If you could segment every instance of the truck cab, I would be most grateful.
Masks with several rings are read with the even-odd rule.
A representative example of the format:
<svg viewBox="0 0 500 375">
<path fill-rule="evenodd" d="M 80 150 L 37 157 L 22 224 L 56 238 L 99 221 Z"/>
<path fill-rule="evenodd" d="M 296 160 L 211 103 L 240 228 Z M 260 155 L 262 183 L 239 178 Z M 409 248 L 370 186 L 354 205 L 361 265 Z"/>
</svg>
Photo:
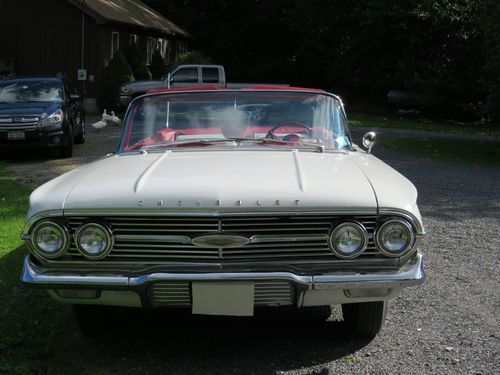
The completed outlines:
<svg viewBox="0 0 500 375">
<path fill-rule="evenodd" d="M 220 87 L 224 87 L 226 83 L 224 66 L 220 65 L 180 65 L 175 68 L 162 79 L 167 82 L 167 87 L 186 87 L 196 85 L 215 85 Z M 168 80 L 170 80 L 170 85 L 168 85 Z"/>
<path fill-rule="evenodd" d="M 144 94 L 148 91 L 156 89 L 197 86 L 200 85 L 214 85 L 222 88 L 226 87 L 226 79 L 224 67 L 221 65 L 210 65 L 191 64 L 187 65 L 179 65 L 158 81 L 150 80 L 130 82 L 125 83 L 120 87 L 119 94 L 119 103 L 121 108 L 125 109 L 133 98 Z"/>
</svg>

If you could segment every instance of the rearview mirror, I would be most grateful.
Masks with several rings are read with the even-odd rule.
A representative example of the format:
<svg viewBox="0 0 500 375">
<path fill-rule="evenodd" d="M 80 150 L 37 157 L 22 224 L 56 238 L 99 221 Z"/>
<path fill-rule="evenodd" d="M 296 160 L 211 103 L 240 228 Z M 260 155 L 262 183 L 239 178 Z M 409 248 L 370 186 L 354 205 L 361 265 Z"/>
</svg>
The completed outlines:
<svg viewBox="0 0 500 375">
<path fill-rule="evenodd" d="M 362 141 L 363 146 L 366 148 L 368 153 L 371 153 L 371 150 L 375 143 L 376 137 L 376 133 L 374 132 L 368 132 L 363 136 Z"/>
</svg>

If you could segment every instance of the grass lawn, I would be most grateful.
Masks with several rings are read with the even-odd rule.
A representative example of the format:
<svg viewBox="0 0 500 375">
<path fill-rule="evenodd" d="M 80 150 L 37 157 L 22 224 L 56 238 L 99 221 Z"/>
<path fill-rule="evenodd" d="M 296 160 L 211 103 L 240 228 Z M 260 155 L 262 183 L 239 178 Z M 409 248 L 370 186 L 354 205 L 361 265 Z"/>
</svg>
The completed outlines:
<svg viewBox="0 0 500 375">
<path fill-rule="evenodd" d="M 483 166 L 490 167 L 500 167 L 500 142 L 475 141 L 439 138 L 401 137 L 384 137 L 380 142 L 382 146 L 394 151 L 407 154 L 406 153 L 435 159 L 449 161 L 481 167 Z"/>
<path fill-rule="evenodd" d="M 25 374 L 41 372 L 43 367 L 42 363 L 50 357 L 49 344 L 57 331 L 56 320 L 47 326 L 41 327 L 40 322 L 42 317 L 52 315 L 57 319 L 61 317 L 57 311 L 52 311 L 51 305 L 45 302 L 45 293 L 40 291 L 23 287 L 19 280 L 23 256 L 26 252 L 19 235 L 23 225 L 24 217 L 26 213 L 29 191 L 16 183 L 13 176 L 7 173 L 4 167 L 0 165 L 0 304 L 0 374 Z"/>
<path fill-rule="evenodd" d="M 348 113 L 350 127 L 355 127 L 378 128 L 390 128 L 405 129 L 425 131 L 432 131 L 453 133 L 460 134 L 500 136 L 500 126 L 496 126 L 483 123 L 465 123 L 454 121 L 436 121 L 423 118 L 404 118 L 396 114 L 388 115 L 378 115 L 354 112 Z"/>
</svg>

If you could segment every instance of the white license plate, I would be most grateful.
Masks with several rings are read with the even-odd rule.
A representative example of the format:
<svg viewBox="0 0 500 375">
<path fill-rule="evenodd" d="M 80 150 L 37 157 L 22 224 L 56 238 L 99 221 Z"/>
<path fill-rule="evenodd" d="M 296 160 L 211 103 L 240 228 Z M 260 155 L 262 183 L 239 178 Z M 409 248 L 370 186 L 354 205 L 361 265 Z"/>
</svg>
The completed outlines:
<svg viewBox="0 0 500 375">
<path fill-rule="evenodd" d="M 25 132 L 23 131 L 11 131 L 7 133 L 7 139 L 10 140 L 24 140 L 25 138 Z"/>
<path fill-rule="evenodd" d="M 192 314 L 214 315 L 237 316 L 253 316 L 254 310 L 254 282 L 192 282 Z"/>
</svg>

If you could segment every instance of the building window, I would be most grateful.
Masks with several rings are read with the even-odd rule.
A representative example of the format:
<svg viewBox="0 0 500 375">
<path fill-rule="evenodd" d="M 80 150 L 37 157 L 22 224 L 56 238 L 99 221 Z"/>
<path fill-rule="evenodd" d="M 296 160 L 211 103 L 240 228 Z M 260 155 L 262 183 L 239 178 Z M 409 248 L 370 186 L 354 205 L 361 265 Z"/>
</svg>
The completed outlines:
<svg viewBox="0 0 500 375">
<path fill-rule="evenodd" d="M 137 43 L 137 35 L 135 34 L 131 34 L 130 37 L 129 44 L 131 45 L 133 43 Z"/>
<path fill-rule="evenodd" d="M 149 66 L 150 63 L 151 65 L 153 53 L 154 55 L 156 41 L 155 38 L 151 37 L 148 37 L 147 40 L 146 60 L 146 62 Z"/>
<path fill-rule="evenodd" d="M 163 39 L 158 39 L 157 46 L 157 48 L 162 55 L 163 57 Z"/>
<path fill-rule="evenodd" d="M 119 32 L 112 32 L 112 36 L 111 53 L 111 57 L 113 57 L 118 50 L 119 48 L 119 36 L 120 36 Z"/>
</svg>

